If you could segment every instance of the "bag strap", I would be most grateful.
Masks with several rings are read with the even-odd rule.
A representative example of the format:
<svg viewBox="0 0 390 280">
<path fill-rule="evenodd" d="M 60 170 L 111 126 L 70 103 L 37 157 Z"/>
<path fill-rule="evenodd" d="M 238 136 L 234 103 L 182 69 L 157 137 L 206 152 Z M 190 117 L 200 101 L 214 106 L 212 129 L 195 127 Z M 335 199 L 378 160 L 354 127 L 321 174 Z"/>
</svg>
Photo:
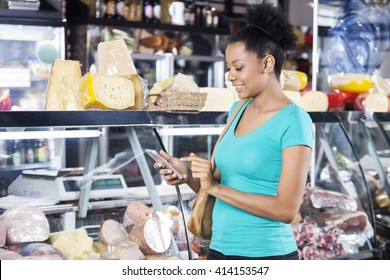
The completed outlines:
<svg viewBox="0 0 390 280">
<path fill-rule="evenodd" d="M 210 161 L 212 166 L 213 174 L 215 170 L 215 159 L 214 161 L 216 149 L 220 141 L 228 129 L 238 113 L 243 106 L 247 101 L 249 99 L 243 99 L 237 106 L 225 126 L 216 143 L 214 147 Z"/>
</svg>

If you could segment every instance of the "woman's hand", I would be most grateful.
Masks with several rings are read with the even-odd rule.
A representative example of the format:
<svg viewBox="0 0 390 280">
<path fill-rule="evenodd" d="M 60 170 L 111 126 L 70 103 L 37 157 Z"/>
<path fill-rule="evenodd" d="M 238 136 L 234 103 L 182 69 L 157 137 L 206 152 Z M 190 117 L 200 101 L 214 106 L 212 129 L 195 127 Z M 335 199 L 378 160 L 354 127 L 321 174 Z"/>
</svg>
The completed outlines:
<svg viewBox="0 0 390 280">
<path fill-rule="evenodd" d="M 161 150 L 159 153 L 165 159 L 183 176 L 183 179 L 179 179 L 177 175 L 168 167 L 164 165 L 165 164 L 161 162 L 157 162 L 154 164 L 154 168 L 160 170 L 159 172 L 163 177 L 167 184 L 172 185 L 176 185 L 180 184 L 185 183 L 188 177 L 189 170 L 186 164 L 178 159 L 178 158 L 172 156 Z"/>
<path fill-rule="evenodd" d="M 190 162 L 191 164 L 191 171 L 192 177 L 200 182 L 200 186 L 202 190 L 208 193 L 212 193 L 214 186 L 215 188 L 217 184 L 215 179 L 212 173 L 212 167 L 210 161 L 206 159 L 200 157 L 193 153 L 192 152 L 189 156 L 179 159 L 183 162 Z"/>
</svg>

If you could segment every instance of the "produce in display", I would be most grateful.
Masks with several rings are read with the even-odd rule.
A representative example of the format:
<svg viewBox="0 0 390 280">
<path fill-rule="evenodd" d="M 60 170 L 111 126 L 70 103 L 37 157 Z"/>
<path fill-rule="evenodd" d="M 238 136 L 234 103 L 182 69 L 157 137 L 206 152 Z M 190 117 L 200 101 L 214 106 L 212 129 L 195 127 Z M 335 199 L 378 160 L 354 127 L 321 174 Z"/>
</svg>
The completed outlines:
<svg viewBox="0 0 390 280">
<path fill-rule="evenodd" d="M 122 243 L 127 239 L 127 233 L 125 229 L 122 224 L 116 221 L 116 220 L 109 219 L 102 222 L 102 223 L 100 227 L 99 234 L 99 240 L 104 244 L 108 246 L 117 246 Z"/>
<path fill-rule="evenodd" d="M 45 110 L 50 111 L 77 110 L 83 110 L 82 106 L 78 102 L 79 87 L 79 83 L 82 76 L 81 71 L 80 65 L 79 61 L 67 60 L 61 60 L 55 59 L 52 65 L 51 72 L 48 84 L 48 88 L 46 98 Z"/>
<path fill-rule="evenodd" d="M 175 110 L 192 111 L 197 111 L 203 108 L 207 97 L 207 93 L 199 91 L 199 87 L 192 78 L 181 73 L 179 73 L 175 76 L 154 84 L 147 98 L 147 109 L 152 110 L 171 111 Z"/>
<path fill-rule="evenodd" d="M 281 72 L 280 78 L 280 82 L 283 90 L 297 91 L 302 90 L 305 88 L 308 82 L 308 78 L 306 73 L 300 71 L 288 70 L 283 69 Z"/>
<path fill-rule="evenodd" d="M 170 38 L 163 34 L 157 34 L 159 35 L 154 35 L 144 38 L 140 39 L 140 44 L 145 47 L 148 48 L 155 49 L 153 50 L 158 51 L 160 50 L 164 52 L 172 52 L 175 48 L 178 52 L 180 49 L 182 44 L 181 41 L 175 40 Z"/>
<path fill-rule="evenodd" d="M 123 220 L 123 224 L 127 231 L 130 232 L 133 226 L 138 223 L 141 223 L 152 217 L 153 215 L 154 210 L 145 204 L 140 202 L 133 202 L 129 204 L 128 205 L 124 214 Z"/>
<path fill-rule="evenodd" d="M 357 94 L 367 92 L 373 87 L 374 83 L 371 76 L 363 74 L 347 73 L 339 73 L 341 74 L 336 74 L 328 76 L 328 83 L 331 89 L 338 91 L 344 92 L 357 93 Z"/>
<path fill-rule="evenodd" d="M 54 234 L 50 236 L 50 241 L 53 246 L 54 247 L 61 251 L 65 259 L 69 260 L 82 259 L 88 259 L 91 255 L 96 254 L 93 248 L 93 238 L 89 237 L 87 232 L 85 228 L 79 228 L 73 231 L 62 231 L 58 233 Z"/>
<path fill-rule="evenodd" d="M 6 226 L 4 222 L 0 221 L 0 247 L 3 247 L 6 243 Z"/>
<path fill-rule="evenodd" d="M 344 110 L 345 107 L 347 102 L 344 94 L 339 92 L 329 92 L 331 93 L 327 93 L 328 101 L 328 110 L 333 111 L 339 111 Z"/>
<path fill-rule="evenodd" d="M 104 255 L 103 258 L 123 260 L 143 260 L 145 257 L 141 250 L 140 250 L 138 245 L 134 242 L 128 240 L 118 244 L 112 252 Z"/>
<path fill-rule="evenodd" d="M 87 73 L 81 78 L 79 92 L 80 103 L 83 108 L 95 108 L 108 109 L 123 110 L 135 105 L 135 95 L 133 83 L 129 80 L 121 77 L 108 75 Z"/>
<path fill-rule="evenodd" d="M 19 246 L 18 247 L 16 252 L 26 257 L 38 257 L 50 259 L 62 259 L 64 258 L 62 252 L 58 249 L 51 245 L 46 243 L 24 243 Z"/>
<path fill-rule="evenodd" d="M 49 224 L 47 219 L 44 213 L 39 209 L 35 207 L 31 206 L 14 206 L 7 209 L 0 217 L 0 221 L 4 223 L 6 227 L 6 240 L 7 244 L 17 244 L 27 242 L 41 242 L 46 240 L 49 238 L 50 230 Z"/>
<path fill-rule="evenodd" d="M 157 217 L 153 217 L 140 224 L 136 224 L 133 228 L 129 234 L 130 240 L 138 244 L 141 251 L 146 255 L 151 255 L 164 253 L 171 245 L 171 233 L 168 226 L 160 219 Z"/>
<path fill-rule="evenodd" d="M 376 94 L 362 93 L 364 94 L 359 94 L 355 100 L 355 104 L 354 109 L 357 110 L 365 111 L 370 112 L 388 112 L 389 108 L 388 96 L 387 96 L 380 94 Z"/>
<path fill-rule="evenodd" d="M 137 74 L 137 70 L 136 69 L 133 61 L 129 53 L 129 51 L 123 39 L 114 40 L 105 42 L 100 42 L 98 45 L 98 73 L 109 75 L 126 76 L 126 75 Z"/>
<path fill-rule="evenodd" d="M 203 92 L 207 93 L 207 96 L 204 107 L 200 110 L 205 111 L 229 111 L 234 102 L 238 100 L 238 96 L 237 96 L 236 92 L 228 88 L 222 88 L 202 87 L 204 88 L 200 88 L 200 92 Z"/>
<path fill-rule="evenodd" d="M 365 212 L 361 211 L 355 198 L 346 194 L 336 192 L 317 187 L 307 187 L 300 213 L 303 219 L 301 222 L 292 225 L 294 234 L 297 244 L 301 259 L 329 259 L 348 254 L 357 253 L 358 247 L 363 246 L 367 239 L 373 237 L 373 230 Z"/>
<path fill-rule="evenodd" d="M 329 102 L 326 94 L 320 91 L 308 91 L 306 92 L 302 92 L 302 96 L 299 105 L 305 110 L 309 112 L 318 112 L 327 111 Z"/>
</svg>

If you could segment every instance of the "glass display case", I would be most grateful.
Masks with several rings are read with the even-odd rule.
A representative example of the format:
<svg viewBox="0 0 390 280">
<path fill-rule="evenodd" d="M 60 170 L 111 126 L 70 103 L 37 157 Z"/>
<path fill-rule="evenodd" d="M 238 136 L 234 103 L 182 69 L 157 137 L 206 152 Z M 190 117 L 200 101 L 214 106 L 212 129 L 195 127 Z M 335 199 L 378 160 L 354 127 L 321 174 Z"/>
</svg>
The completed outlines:
<svg viewBox="0 0 390 280">
<path fill-rule="evenodd" d="M 162 211 L 168 207 L 175 207 L 181 214 L 180 231 L 175 231 L 174 236 L 175 244 L 169 254 L 179 254 L 183 258 L 189 258 L 188 249 L 195 240 L 185 233 L 184 225 L 190 209 L 188 205 L 195 196 L 186 184 L 175 187 L 167 186 L 153 166 L 153 161 L 143 152 L 146 148 L 158 150 L 164 148 L 175 156 L 181 156 L 191 151 L 209 157 L 218 135 L 226 122 L 227 112 L 199 112 L 184 113 L 149 111 L 85 111 L 83 112 L 29 112 L 26 119 L 27 112 L 0 112 L 1 127 L 16 127 L 20 130 L 32 128 L 47 131 L 45 137 L 50 139 L 57 137 L 51 134 L 59 129 L 67 144 L 66 154 L 67 162 L 64 172 L 71 172 L 83 182 L 77 198 L 69 200 L 66 192 L 50 205 L 40 206 L 49 218 L 52 230 L 57 231 L 87 228 L 90 235 L 97 239 L 101 222 L 110 219 L 123 222 L 125 210 L 131 202 L 140 202 Z M 315 148 L 307 183 L 307 188 L 300 215 L 292 225 L 302 259 L 380 259 L 373 207 L 365 174 L 356 151 L 347 132 L 345 123 L 357 121 L 362 117 L 362 113 L 351 114 L 347 112 L 310 113 L 315 125 Z M 120 185 L 125 192 L 118 195 L 112 192 L 107 196 L 98 196 L 93 186 L 98 175 L 111 180 L 118 176 L 123 178 Z M 42 174 L 26 169 L 24 176 L 39 175 L 38 180 L 42 180 Z M 56 186 L 62 188 L 66 179 L 62 178 Z M 5 137 L 9 131 L 1 131 L 0 136 Z M 8 186 L 8 190 L 17 189 L 12 181 L 12 187 Z M 34 188 L 45 189 L 45 185 L 39 185 Z M 110 130 L 110 138 L 103 137 Z M 62 177 L 57 172 L 53 177 Z M 107 188 L 107 182 L 102 188 Z"/>
<path fill-rule="evenodd" d="M 54 59 L 65 59 L 65 25 L 63 22 L 39 21 L 14 21 L 4 20 L 0 19 L 0 110 L 44 110 L 46 93 L 48 80 L 50 74 L 51 64 Z"/>
</svg>

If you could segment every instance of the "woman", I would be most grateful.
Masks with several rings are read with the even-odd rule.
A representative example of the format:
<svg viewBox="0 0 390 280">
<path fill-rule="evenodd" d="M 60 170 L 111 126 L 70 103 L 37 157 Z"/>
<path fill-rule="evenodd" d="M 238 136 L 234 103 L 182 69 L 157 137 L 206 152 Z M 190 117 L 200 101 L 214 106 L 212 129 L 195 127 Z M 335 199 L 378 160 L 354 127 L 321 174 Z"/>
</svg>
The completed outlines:
<svg viewBox="0 0 390 280">
<path fill-rule="evenodd" d="M 248 99 L 217 147 L 215 161 L 217 168 L 213 175 L 210 161 L 197 156 L 193 153 L 179 160 L 161 151 L 161 155 L 176 166 L 185 178 L 179 181 L 172 171 L 159 164 L 155 164 L 169 185 L 186 183 L 196 192 L 200 188 L 217 198 L 213 211 L 212 237 L 207 259 L 299 259 L 297 248 L 290 223 L 298 213 L 303 198 L 309 167 L 313 142 L 312 121 L 307 113 L 288 99 L 283 93 L 279 79 L 284 59 L 285 51 L 295 47 L 296 39 L 291 26 L 279 10 L 269 3 L 264 3 L 248 7 L 246 17 L 247 25 L 232 36 L 226 50 L 226 61 L 229 80 L 237 91 L 241 99 Z M 232 105 L 231 114 L 238 103 Z"/>
</svg>

